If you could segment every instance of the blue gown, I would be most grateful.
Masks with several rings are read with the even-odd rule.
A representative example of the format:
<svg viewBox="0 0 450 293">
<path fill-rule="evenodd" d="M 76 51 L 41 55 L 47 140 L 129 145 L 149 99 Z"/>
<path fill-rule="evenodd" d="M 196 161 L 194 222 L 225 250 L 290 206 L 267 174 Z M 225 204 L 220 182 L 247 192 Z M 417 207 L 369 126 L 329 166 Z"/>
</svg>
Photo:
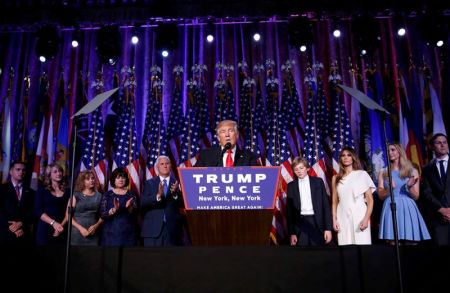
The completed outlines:
<svg viewBox="0 0 450 293">
<path fill-rule="evenodd" d="M 430 235 L 427 229 L 426 225 L 414 199 L 411 198 L 409 193 L 406 189 L 406 184 L 409 178 L 401 178 L 398 170 L 394 170 L 392 173 L 392 178 L 395 188 L 393 188 L 394 197 L 397 209 L 398 236 L 399 240 L 419 241 L 430 239 Z M 389 195 L 384 201 L 381 215 L 379 233 L 379 239 L 394 240 L 393 221 L 392 223 L 391 199 Z"/>
<path fill-rule="evenodd" d="M 102 197 L 100 205 L 100 213 L 101 217 L 104 221 L 102 229 L 100 244 L 103 246 L 133 246 L 137 245 L 137 208 L 138 204 L 136 195 L 132 191 L 128 191 L 125 195 L 117 195 L 112 190 L 108 190 Z M 114 199 L 119 198 L 119 207 L 117 211 L 114 215 L 109 216 L 109 210 L 114 207 Z M 125 206 L 126 203 L 130 198 L 134 198 L 134 209 L 131 214 Z"/>
</svg>

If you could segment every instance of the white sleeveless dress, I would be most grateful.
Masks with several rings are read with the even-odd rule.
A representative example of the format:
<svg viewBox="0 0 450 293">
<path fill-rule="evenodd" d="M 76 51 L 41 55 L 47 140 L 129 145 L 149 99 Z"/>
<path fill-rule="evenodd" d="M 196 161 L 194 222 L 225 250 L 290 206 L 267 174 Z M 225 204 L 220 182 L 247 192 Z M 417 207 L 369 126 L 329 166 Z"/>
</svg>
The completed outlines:
<svg viewBox="0 0 450 293">
<path fill-rule="evenodd" d="M 370 188 L 372 192 L 376 189 L 373 181 L 366 171 L 362 170 L 357 170 L 351 172 L 338 183 L 336 187 L 339 200 L 337 207 L 337 220 L 340 226 L 340 230 L 337 234 L 339 245 L 349 245 L 353 244 L 364 245 L 371 245 L 371 238 L 370 221 L 368 228 L 363 231 L 360 230 L 359 226 L 366 212 L 367 208 L 365 200 L 364 193 Z"/>
</svg>

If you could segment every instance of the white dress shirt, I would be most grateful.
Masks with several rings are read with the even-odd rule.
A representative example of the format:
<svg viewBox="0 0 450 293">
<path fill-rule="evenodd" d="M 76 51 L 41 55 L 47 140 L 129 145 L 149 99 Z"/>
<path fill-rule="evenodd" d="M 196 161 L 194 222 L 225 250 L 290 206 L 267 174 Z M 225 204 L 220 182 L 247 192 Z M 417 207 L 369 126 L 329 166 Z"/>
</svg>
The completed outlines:
<svg viewBox="0 0 450 293">
<path fill-rule="evenodd" d="M 304 179 L 298 178 L 298 183 L 300 196 L 301 208 L 300 214 L 303 215 L 314 215 L 314 212 L 312 202 L 310 183 L 309 177 L 308 175 L 303 178 Z"/>
<path fill-rule="evenodd" d="M 232 151 L 231 156 L 234 164 L 236 151 L 236 146 L 235 146 L 230 150 Z M 226 166 L 226 159 L 228 155 L 227 150 L 223 155 L 222 161 L 223 159 L 223 165 L 221 166 Z M 223 147 L 221 147 L 221 150 L 223 150 Z"/>
</svg>

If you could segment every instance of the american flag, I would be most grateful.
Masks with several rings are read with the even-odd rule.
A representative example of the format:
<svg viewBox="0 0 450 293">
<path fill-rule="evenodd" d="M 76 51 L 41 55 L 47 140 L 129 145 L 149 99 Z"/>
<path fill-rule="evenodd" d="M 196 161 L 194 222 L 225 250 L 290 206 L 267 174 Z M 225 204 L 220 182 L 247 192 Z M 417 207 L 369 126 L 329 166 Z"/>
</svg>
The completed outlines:
<svg viewBox="0 0 450 293">
<path fill-rule="evenodd" d="M 292 73 L 292 69 L 295 64 L 294 60 L 288 60 L 281 66 L 281 70 L 285 73 L 285 77 L 283 78 L 282 97 L 282 104 L 281 108 L 284 115 L 284 120 L 286 125 L 286 129 L 289 130 L 288 137 L 291 146 L 291 150 L 297 155 L 300 155 L 304 144 L 303 119 L 303 111 L 301 106 L 299 96 L 295 84 L 294 78 Z"/>
<path fill-rule="evenodd" d="M 182 132 L 183 120 L 182 93 L 182 85 L 183 67 L 179 65 L 174 67 L 173 72 L 175 76 L 175 85 L 170 109 L 169 116 L 167 131 L 167 135 L 170 146 L 170 150 L 173 160 L 175 163 L 173 167 L 179 166 L 180 160 L 180 136 Z"/>
<path fill-rule="evenodd" d="M 281 179 L 277 190 L 275 203 L 274 216 L 272 222 L 272 226 L 270 236 L 275 245 L 286 241 L 287 237 L 286 210 L 286 198 L 287 184 L 293 180 L 290 165 L 290 151 L 286 133 L 287 129 L 287 125 L 284 121 L 284 114 L 278 109 L 278 89 L 279 83 L 277 79 L 272 76 L 272 68 L 275 63 L 271 60 L 267 60 L 266 65 L 268 68 L 268 77 L 266 83 L 267 95 L 268 93 L 267 102 L 268 106 L 267 110 L 269 119 L 268 124 L 267 145 L 266 152 L 267 156 L 266 161 L 266 166 L 281 166 Z"/>
<path fill-rule="evenodd" d="M 306 141 L 305 142 L 305 157 L 311 167 L 309 173 L 310 176 L 316 176 L 321 178 L 324 182 L 327 193 L 330 194 L 330 191 L 327 176 L 327 171 L 325 159 L 325 155 L 322 144 L 323 135 L 318 123 L 319 119 L 320 110 L 315 102 L 317 97 L 316 82 L 316 78 L 313 74 L 311 68 L 309 68 L 305 78 L 305 82 L 308 87 L 308 95 L 306 119 L 305 132 Z"/>
<path fill-rule="evenodd" d="M 135 121 L 134 104 L 134 91 L 136 84 L 133 69 L 128 69 L 126 68 L 122 71 L 126 74 L 123 90 L 123 101 L 122 103 L 123 107 L 120 113 L 114 140 L 117 144 L 115 146 L 115 154 L 113 166 L 113 170 L 119 167 L 125 167 L 128 171 L 130 178 L 131 189 L 138 194 L 140 194 L 140 176 L 139 153 L 139 147 L 137 142 Z"/>
<path fill-rule="evenodd" d="M 167 148 L 168 144 L 167 139 L 167 133 L 165 125 L 162 108 L 162 89 L 164 84 L 153 69 L 153 74 L 146 115 L 144 133 L 142 141 L 142 144 L 147 155 L 146 172 L 146 180 L 157 175 L 156 169 L 154 167 L 157 157 L 161 155 L 167 155 Z"/>
<path fill-rule="evenodd" d="M 184 115 L 183 123 L 181 139 L 181 148 L 180 167 L 189 167 L 194 166 L 197 160 L 197 156 L 200 150 L 200 114 L 197 110 L 195 98 L 196 97 L 195 93 L 197 89 L 197 81 L 190 79 L 187 84 L 188 92 L 187 111 L 185 117 Z"/>
<path fill-rule="evenodd" d="M 333 173 L 336 174 L 339 172 L 339 155 L 343 147 L 347 146 L 354 148 L 354 143 L 352 135 L 348 115 L 345 106 L 341 101 L 341 92 L 337 86 L 342 80 L 341 76 L 337 72 L 337 67 L 333 67 L 329 78 L 330 87 L 334 104 L 333 122 L 331 134 L 332 138 L 333 169 Z"/>
<path fill-rule="evenodd" d="M 261 75 L 264 71 L 264 65 L 260 64 L 255 64 L 253 70 L 258 76 L 256 84 L 256 90 L 255 103 L 254 107 L 252 111 L 253 123 L 253 132 L 251 146 L 250 150 L 259 156 L 262 156 L 261 148 L 264 149 L 264 143 L 262 135 L 267 128 L 267 114 L 265 105 L 262 93 L 262 88 Z"/>
<path fill-rule="evenodd" d="M 92 170 L 96 176 L 102 191 L 105 191 L 106 183 L 107 162 L 105 154 L 104 133 L 104 126 L 101 107 L 98 107 L 91 115 L 90 123 L 88 129 L 88 136 L 84 143 L 84 147 L 82 153 L 80 170 Z M 103 82 L 101 73 L 100 72 L 92 86 L 95 90 L 96 94 L 99 94 L 104 91 Z"/>
<path fill-rule="evenodd" d="M 28 158 L 27 154 L 25 150 L 25 132 L 27 123 L 28 109 L 28 105 L 30 82 L 30 77 L 28 71 L 24 79 L 24 84 L 22 102 L 19 109 L 15 131 L 14 138 L 14 142 L 12 156 L 12 161 L 20 161 L 25 162 Z"/>
<path fill-rule="evenodd" d="M 218 79 L 215 81 L 214 86 L 216 88 L 215 109 L 215 117 L 214 115 L 215 127 L 221 120 L 232 120 L 237 121 L 237 117 L 234 96 L 231 79 L 232 80 L 231 72 L 234 71 L 234 66 L 227 64 L 223 64 L 219 62 L 216 64 L 216 68 L 218 71 Z M 212 142 L 213 144 L 217 144 L 218 142 L 215 133 Z M 222 78 L 224 72 L 225 74 L 225 79 Z"/>
<path fill-rule="evenodd" d="M 194 76 L 198 75 L 198 78 L 194 77 L 198 83 L 198 87 L 196 93 L 196 102 L 198 110 L 200 114 L 200 126 L 199 131 L 200 129 L 200 135 L 203 139 L 203 140 L 207 145 L 205 146 L 209 147 L 210 142 L 207 137 L 208 133 L 212 132 L 211 126 L 209 106 L 208 105 L 208 100 L 206 92 L 206 84 L 205 73 L 207 70 L 207 66 L 202 64 L 198 64 L 193 68 Z"/>
<path fill-rule="evenodd" d="M 252 110 L 253 110 L 252 103 L 252 88 L 255 83 L 253 79 L 248 76 L 247 69 L 247 64 L 244 60 L 238 64 L 240 71 L 240 91 L 239 102 L 240 116 L 239 120 L 240 136 L 244 142 L 244 149 L 254 152 L 255 143 L 254 139 L 255 137 L 254 120 Z"/>
</svg>

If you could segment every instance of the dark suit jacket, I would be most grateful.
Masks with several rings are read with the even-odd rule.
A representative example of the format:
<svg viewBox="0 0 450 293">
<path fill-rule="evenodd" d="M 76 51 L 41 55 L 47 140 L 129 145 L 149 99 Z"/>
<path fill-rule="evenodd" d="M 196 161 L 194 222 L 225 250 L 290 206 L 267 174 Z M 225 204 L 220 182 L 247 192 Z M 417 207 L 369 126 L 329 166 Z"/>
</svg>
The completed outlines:
<svg viewBox="0 0 450 293">
<path fill-rule="evenodd" d="M 332 231 L 332 224 L 331 211 L 329 201 L 322 178 L 313 177 L 309 176 L 313 209 L 314 211 L 314 219 L 321 233 L 327 230 Z M 300 216 L 301 207 L 299 187 L 298 186 L 298 178 L 288 184 L 287 189 L 287 220 L 289 235 L 299 235 L 302 218 Z"/>
<path fill-rule="evenodd" d="M 34 203 L 35 191 L 25 186 L 22 186 L 22 193 L 21 200 L 19 201 L 12 183 L 8 182 L 0 186 L 0 242 L 11 243 L 17 243 L 17 240 L 31 242 L 34 237 L 31 236 L 33 226 L 35 221 L 34 213 Z M 9 230 L 9 226 L 8 221 L 20 221 L 23 223 L 22 230 L 24 231 L 24 235 L 19 239 L 11 232 Z"/>
<path fill-rule="evenodd" d="M 437 168 L 435 160 L 433 160 L 422 168 L 422 175 L 420 195 L 420 202 L 426 209 L 426 213 L 428 222 L 432 231 L 436 227 L 440 225 L 450 225 L 442 220 L 441 214 L 437 211 L 442 207 L 450 207 L 450 168 L 447 168 L 446 177 L 446 182 L 444 185 L 440 179 L 439 172 Z"/>
<path fill-rule="evenodd" d="M 208 149 L 205 149 L 200 152 L 199 157 L 194 167 L 223 167 L 223 160 L 221 147 L 217 145 L 212 147 Z M 240 150 L 236 147 L 236 152 L 234 160 L 234 166 L 258 166 L 256 158 L 251 152 L 244 150 Z"/>
<path fill-rule="evenodd" d="M 159 176 L 158 176 L 146 181 L 141 199 L 141 211 L 143 216 L 143 220 L 141 234 L 142 237 L 151 237 L 156 238 L 160 236 L 162 231 L 164 216 L 166 217 L 166 226 L 168 230 L 170 241 L 172 245 L 181 245 L 181 231 L 182 233 L 181 216 L 178 210 L 183 207 L 183 203 L 181 191 L 177 190 L 174 194 L 170 192 L 170 186 L 177 180 L 173 177 L 170 177 L 169 184 L 169 189 L 167 195 L 162 197 L 158 203 L 156 196 L 161 181 Z"/>
</svg>

